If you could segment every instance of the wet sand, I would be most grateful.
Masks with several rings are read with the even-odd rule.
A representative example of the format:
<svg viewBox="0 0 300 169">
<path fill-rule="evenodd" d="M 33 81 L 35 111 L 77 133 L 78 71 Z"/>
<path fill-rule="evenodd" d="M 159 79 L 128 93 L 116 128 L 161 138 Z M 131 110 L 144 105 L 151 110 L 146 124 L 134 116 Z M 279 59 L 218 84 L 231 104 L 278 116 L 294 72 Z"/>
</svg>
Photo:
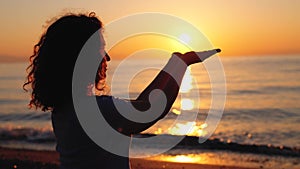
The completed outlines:
<svg viewBox="0 0 300 169">
<path fill-rule="evenodd" d="M 59 156 L 57 152 L 51 151 L 44 151 L 30 150 L 18 149 L 0 148 L 0 169 L 18 169 L 16 168 L 25 169 L 58 169 L 59 163 L 59 159 L 58 161 Z M 132 169 L 255 169 L 253 168 L 245 168 L 233 166 L 220 166 L 216 165 L 198 164 L 182 163 L 178 163 L 159 161 L 153 161 L 145 159 L 131 159 L 131 163 Z"/>
</svg>

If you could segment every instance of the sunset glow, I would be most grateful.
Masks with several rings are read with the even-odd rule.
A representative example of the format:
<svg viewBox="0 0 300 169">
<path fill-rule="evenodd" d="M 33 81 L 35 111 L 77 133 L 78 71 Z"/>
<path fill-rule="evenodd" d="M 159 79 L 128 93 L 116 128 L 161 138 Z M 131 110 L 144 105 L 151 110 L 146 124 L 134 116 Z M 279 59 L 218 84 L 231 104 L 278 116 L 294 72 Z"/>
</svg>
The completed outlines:
<svg viewBox="0 0 300 169">
<path fill-rule="evenodd" d="M 300 44 L 298 43 L 300 39 L 300 16 L 298 13 L 300 6 L 299 1 L 288 0 L 284 1 L 280 0 L 254 1 L 241 1 L 235 0 L 230 3 L 221 0 L 211 1 L 197 1 L 193 0 L 188 3 L 184 1 L 178 2 L 172 2 L 171 7 L 169 1 L 147 2 L 134 1 L 130 4 L 124 1 L 116 0 L 114 2 L 106 1 L 84 1 L 52 1 L 31 3 L 24 1 L 10 0 L 12 1 L 2 1 L 0 7 L 0 17 L 3 24 L 0 29 L 0 40 L 1 46 L 0 53 L 1 61 L 17 59 L 26 60 L 31 55 L 33 47 L 44 30 L 43 25 L 47 25 L 46 21 L 64 13 L 70 12 L 85 12 L 94 11 L 103 21 L 105 25 L 122 17 L 137 13 L 150 12 L 155 12 L 169 14 L 185 20 L 193 25 L 207 36 L 214 46 L 222 48 L 221 56 L 269 55 L 280 54 L 300 54 Z M 126 46 L 122 45 L 113 50 L 111 56 L 114 58 L 125 58 L 130 51 L 134 51 L 138 48 L 143 48 L 143 45 L 163 48 L 167 48 L 171 51 L 184 51 L 184 47 L 175 45 L 173 47 L 170 42 L 166 43 L 155 41 L 150 41 L 143 37 L 138 41 L 129 41 Z M 187 31 L 178 33 L 177 37 L 182 43 L 187 44 L 193 43 L 193 38 L 198 38 L 191 34 Z M 128 23 L 128 27 L 134 27 L 139 26 Z M 109 41 L 110 37 L 104 37 Z"/>
<path fill-rule="evenodd" d="M 182 52 L 183 53 L 189 51 L 189 48 L 182 42 L 178 39 L 157 34 L 143 34 L 145 35 L 141 35 L 129 37 L 123 40 L 116 44 L 110 44 L 113 46 L 109 51 L 110 55 L 114 56 L 115 59 L 118 59 L 125 58 L 138 51 L 152 48 L 155 49 L 163 50 L 169 52 L 170 54 L 174 52 L 176 48 L 177 53 L 178 52 Z M 159 58 L 163 56 L 158 56 L 152 55 L 150 56 L 143 56 L 143 58 Z M 109 45 L 110 43 L 109 39 L 107 42 Z"/>
<path fill-rule="evenodd" d="M 59 0 L 1 0 L 0 9 L 0 169 L 45 168 L 111 168 L 154 169 L 278 169 L 300 169 L 300 0 L 190 0 L 186 1 L 160 0 L 147 1 L 139 0 L 87 0 L 83 1 Z"/>
</svg>

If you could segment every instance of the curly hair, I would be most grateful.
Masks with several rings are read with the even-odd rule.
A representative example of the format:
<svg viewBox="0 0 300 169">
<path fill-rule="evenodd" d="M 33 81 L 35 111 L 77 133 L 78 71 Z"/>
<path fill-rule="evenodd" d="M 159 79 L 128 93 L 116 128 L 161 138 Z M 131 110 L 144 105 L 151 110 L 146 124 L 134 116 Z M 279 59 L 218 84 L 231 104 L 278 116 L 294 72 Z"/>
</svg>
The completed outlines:
<svg viewBox="0 0 300 169">
<path fill-rule="evenodd" d="M 82 47 L 92 34 L 99 30 L 103 26 L 101 21 L 95 16 L 95 12 L 88 15 L 82 14 L 69 14 L 61 17 L 51 24 L 42 35 L 38 43 L 34 47 L 33 54 L 30 58 L 30 64 L 26 69 L 28 73 L 27 78 L 23 86 L 24 91 L 28 91 L 26 86 L 31 86 L 31 99 L 29 103 L 29 107 L 41 108 L 42 111 L 53 110 L 54 107 L 67 103 L 72 103 L 72 81 L 73 71 L 77 58 Z M 105 79 L 106 75 L 106 67 L 101 66 L 107 60 L 103 59 L 99 66 L 98 71 L 96 75 L 95 82 L 96 85 Z"/>
</svg>

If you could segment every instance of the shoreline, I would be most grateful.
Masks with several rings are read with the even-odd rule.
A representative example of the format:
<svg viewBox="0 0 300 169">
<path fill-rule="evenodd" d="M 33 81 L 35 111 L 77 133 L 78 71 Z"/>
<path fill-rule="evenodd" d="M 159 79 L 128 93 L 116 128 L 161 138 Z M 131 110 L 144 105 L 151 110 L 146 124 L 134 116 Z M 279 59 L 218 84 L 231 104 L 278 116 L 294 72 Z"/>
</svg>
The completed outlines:
<svg viewBox="0 0 300 169">
<path fill-rule="evenodd" d="M 59 157 L 58 153 L 54 151 L 40 150 L 16 149 L 8 148 L 4 148 L 0 147 L 0 168 L 3 169 L 21 168 L 24 169 L 58 169 L 59 161 Z M 130 159 L 132 169 L 158 169 L 162 168 L 167 169 L 256 169 L 254 168 L 249 168 L 234 166 L 215 165 L 205 164 L 183 163 L 170 162 L 162 161 L 157 161 L 145 159 Z"/>
</svg>

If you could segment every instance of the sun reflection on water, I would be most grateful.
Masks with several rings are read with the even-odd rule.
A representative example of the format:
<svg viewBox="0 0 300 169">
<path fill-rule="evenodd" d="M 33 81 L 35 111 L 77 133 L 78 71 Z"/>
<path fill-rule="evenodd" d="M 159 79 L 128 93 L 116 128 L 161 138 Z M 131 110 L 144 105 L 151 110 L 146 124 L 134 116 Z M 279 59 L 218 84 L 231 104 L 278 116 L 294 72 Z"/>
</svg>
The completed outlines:
<svg viewBox="0 0 300 169">
<path fill-rule="evenodd" d="M 182 117 L 174 123 L 174 121 L 170 119 L 163 122 L 165 123 L 160 123 L 150 129 L 145 131 L 145 133 L 163 134 L 180 135 L 184 135 L 200 137 L 205 137 L 207 134 L 206 127 L 207 129 L 207 124 L 203 122 L 198 122 L 195 120 L 191 120 L 191 118 L 185 118 L 187 117 L 195 115 L 195 113 L 199 112 L 200 102 L 195 93 L 198 87 L 194 78 L 192 75 L 192 71 L 191 67 L 188 67 L 183 78 L 181 86 L 179 91 L 180 95 L 176 100 L 171 111 L 175 115 Z"/>
<path fill-rule="evenodd" d="M 194 108 L 194 101 L 191 99 L 182 99 L 181 102 L 181 109 L 184 110 L 193 110 Z"/>
<path fill-rule="evenodd" d="M 210 159 L 210 154 L 208 154 L 202 153 L 197 155 L 193 154 L 189 154 L 171 155 L 161 155 L 154 157 L 149 158 L 149 159 L 154 160 L 160 161 L 164 161 L 178 163 L 195 163 L 202 164 L 209 163 Z"/>
<path fill-rule="evenodd" d="M 199 161 L 201 161 L 201 157 L 196 158 L 191 156 L 185 155 L 177 155 L 173 156 L 167 156 L 163 157 L 163 160 L 166 161 L 172 162 L 187 163 L 195 163 Z"/>
<path fill-rule="evenodd" d="M 180 121 L 182 122 L 178 122 L 167 130 L 167 134 L 176 135 L 187 135 L 192 136 L 203 137 L 207 135 L 207 133 L 204 129 L 207 127 L 207 123 L 198 124 L 194 121 Z M 189 98 L 183 97 L 185 98 L 180 98 L 178 107 L 181 109 L 175 108 L 172 109 L 172 113 L 176 114 L 177 115 L 181 115 L 183 110 L 184 111 L 197 111 L 199 110 L 195 110 L 199 107 L 197 105 L 198 103 L 194 100 L 188 97 Z M 193 84 L 193 77 L 191 72 L 191 68 L 189 67 L 186 72 L 183 78 L 181 87 L 179 92 L 184 95 L 190 96 L 192 91 L 191 90 L 196 87 Z M 161 134 L 162 130 L 160 129 L 159 131 L 157 130 L 156 134 Z M 184 114 L 187 115 L 189 114 Z"/>
<path fill-rule="evenodd" d="M 171 128 L 168 129 L 168 133 L 174 135 L 185 135 L 196 136 L 200 136 L 204 137 L 207 133 L 204 129 L 208 126 L 206 125 L 208 124 L 204 123 L 200 125 L 197 125 L 196 122 L 182 122 L 177 124 Z"/>
<path fill-rule="evenodd" d="M 186 93 L 190 92 L 190 91 L 193 87 L 192 82 L 192 78 L 193 78 L 191 74 L 191 69 L 192 68 L 188 67 L 184 75 L 180 89 L 180 91 L 178 92 L 182 93 Z"/>
</svg>

